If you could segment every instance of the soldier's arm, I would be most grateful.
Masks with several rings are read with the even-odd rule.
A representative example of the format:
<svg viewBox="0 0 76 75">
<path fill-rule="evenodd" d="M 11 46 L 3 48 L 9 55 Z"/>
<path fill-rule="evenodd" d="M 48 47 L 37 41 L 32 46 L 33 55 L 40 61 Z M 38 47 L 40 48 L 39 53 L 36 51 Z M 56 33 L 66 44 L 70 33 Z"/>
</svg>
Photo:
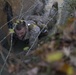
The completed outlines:
<svg viewBox="0 0 76 75">
<path fill-rule="evenodd" d="M 36 48 L 38 43 L 38 35 L 40 31 L 40 28 L 38 26 L 34 26 L 32 30 L 30 32 L 30 37 L 29 42 L 29 46 L 33 48 L 32 49 Z"/>
</svg>

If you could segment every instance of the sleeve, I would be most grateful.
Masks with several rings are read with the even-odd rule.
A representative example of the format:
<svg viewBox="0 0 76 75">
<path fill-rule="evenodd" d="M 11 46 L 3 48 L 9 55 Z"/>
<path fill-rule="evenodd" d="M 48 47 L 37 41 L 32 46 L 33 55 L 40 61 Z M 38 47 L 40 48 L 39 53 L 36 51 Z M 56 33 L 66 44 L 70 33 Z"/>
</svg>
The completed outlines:
<svg viewBox="0 0 76 75">
<path fill-rule="evenodd" d="M 40 30 L 41 29 L 37 26 L 34 26 L 32 30 L 30 32 L 29 45 L 31 48 L 32 46 L 32 49 L 36 48 L 38 43 L 38 37 Z"/>
</svg>

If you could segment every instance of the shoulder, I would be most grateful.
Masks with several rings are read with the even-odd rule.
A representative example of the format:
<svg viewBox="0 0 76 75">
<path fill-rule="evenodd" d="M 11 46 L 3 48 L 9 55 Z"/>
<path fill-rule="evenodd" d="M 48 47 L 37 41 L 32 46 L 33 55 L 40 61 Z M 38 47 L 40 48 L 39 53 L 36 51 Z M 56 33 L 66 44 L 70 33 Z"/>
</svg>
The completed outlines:
<svg viewBox="0 0 76 75">
<path fill-rule="evenodd" d="M 34 24 L 36 23 L 32 20 L 27 20 L 25 21 L 28 26 L 32 24 Z"/>
<path fill-rule="evenodd" d="M 26 22 L 26 23 L 30 31 L 37 32 L 41 31 L 40 30 L 40 29 L 36 24 L 34 21 L 30 20 L 29 20 L 27 21 Z"/>
<path fill-rule="evenodd" d="M 37 25 L 33 25 L 33 29 L 32 30 L 36 32 L 39 32 L 40 30 L 40 29 Z"/>
</svg>

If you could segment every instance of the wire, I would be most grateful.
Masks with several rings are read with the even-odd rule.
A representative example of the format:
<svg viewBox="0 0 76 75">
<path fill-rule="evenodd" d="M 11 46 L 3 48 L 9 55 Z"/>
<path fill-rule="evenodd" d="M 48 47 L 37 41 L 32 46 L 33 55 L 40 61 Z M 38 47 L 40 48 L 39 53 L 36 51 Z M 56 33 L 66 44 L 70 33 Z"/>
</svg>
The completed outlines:
<svg viewBox="0 0 76 75">
<path fill-rule="evenodd" d="M 10 34 L 9 32 L 0 42 L 0 43 L 4 41 L 2 40 L 5 40 Z M 17 16 L 11 20 L 3 25 L 0 29 L 2 28 L 8 23 L 17 17 L 19 16 Z M 29 11 L 34 5 L 30 7 L 25 13 Z M 36 1 L 35 2 L 36 4 Z M 23 14 L 24 14 L 24 13 L 23 12 Z"/>
<path fill-rule="evenodd" d="M 31 10 L 33 10 L 33 7 L 34 9 L 37 4 L 37 0 L 35 0 L 35 2 L 26 12 L 22 14 L 22 17 Z"/>
<path fill-rule="evenodd" d="M 37 39 L 40 34 L 44 29 L 49 22 L 50 21 L 53 19 L 51 17 L 51 20 L 49 20 L 39 33 L 32 45 L 26 54 L 26 56 L 27 56 L 34 45 Z M 57 12 L 56 12 L 54 16 L 53 17 L 55 16 Z"/>
<path fill-rule="evenodd" d="M 35 2 L 26 12 L 22 13 L 21 17 L 22 16 L 23 17 L 29 10 L 34 8 L 36 4 L 36 0 L 35 1 Z M 14 17 L 14 18 L 7 22 L 3 25 L 0 27 L 1 30 L 4 26 L 5 26 L 10 22 L 19 17 L 19 16 L 20 15 Z"/>
<path fill-rule="evenodd" d="M 5 26 L 10 22 L 17 18 L 19 16 L 17 16 L 15 17 L 9 21 L 5 23 L 5 24 L 0 27 L 1 30 L 4 26 Z"/>
<path fill-rule="evenodd" d="M 0 42 L 0 43 L 4 41 L 10 34 L 9 32 Z"/>
<path fill-rule="evenodd" d="M 11 34 L 11 43 L 9 51 L 6 58 L 4 63 L 0 71 L 0 75 L 1 75 L 2 72 L 4 68 L 8 58 L 12 49 L 12 45 L 13 39 L 13 34 Z"/>
<path fill-rule="evenodd" d="M 51 21 L 56 14 L 57 13 L 57 11 L 51 19 L 49 19 L 49 20 L 39 33 L 32 45 L 26 54 L 26 56 L 27 56 L 34 45 L 37 39 L 40 34 L 44 29 L 49 22 L 50 21 Z"/>
<path fill-rule="evenodd" d="M 50 17 L 48 21 L 46 24 L 39 33 L 36 38 L 32 45 L 26 54 L 24 52 L 26 51 L 21 51 L 23 52 L 17 54 L 15 55 L 20 55 L 24 53 L 26 56 L 27 56 L 34 45 L 37 39 L 41 32 L 42 32 L 49 22 L 50 21 L 53 19 L 58 12 L 58 10 L 51 19 Z M 56 32 L 52 33 L 51 35 L 55 33 Z M 55 29 L 50 30 L 53 31 Z"/>
<path fill-rule="evenodd" d="M 1 75 L 2 72 L 6 63 L 9 56 L 12 49 L 13 36 L 13 34 L 11 34 L 11 45 L 7 56 L 3 65 L 1 69 L 0 74 Z M 34 45 L 37 39 L 40 34 L 44 29 L 46 26 L 44 26 L 44 27 L 39 33 L 32 45 L 26 54 L 27 56 Z M 25 13 L 27 13 L 30 9 L 34 7 L 34 4 L 32 7 L 28 9 Z M 26 15 L 24 13 L 21 15 Z M 0 29 L 4 27 L 3 25 Z M 18 17 L 17 15 L 15 18 Z M 51 17 L 51 20 L 48 21 L 51 21 L 52 19 Z M 55 16 L 54 14 L 53 18 Z M 46 23 L 48 24 L 49 22 Z M 14 18 L 13 17 L 13 19 L 14 19 Z M 9 23 L 9 22 L 8 21 L 8 23 Z"/>
<path fill-rule="evenodd" d="M 23 4 L 24 0 L 22 0 L 21 4 L 21 8 L 19 18 L 20 19 L 23 9 Z"/>
<path fill-rule="evenodd" d="M 4 63 L 0 71 L 0 75 L 1 75 L 2 72 L 6 64 L 8 58 L 12 49 L 13 36 L 13 34 L 11 34 L 11 43 L 9 51 L 6 58 Z M 19 16 L 14 17 L 13 19 L 6 23 L 1 27 L 0 28 L 1 29 L 8 23 L 18 17 Z M 27 11 L 22 14 L 23 15 L 25 15 L 29 10 L 35 6 L 35 3 L 34 5 L 30 7 Z M 6 38 L 9 34 L 7 36 L 3 38 L 0 42 L 2 42 L 5 38 L 6 40 Z M 36 1 L 35 0 L 35 2 L 36 2 Z"/>
</svg>

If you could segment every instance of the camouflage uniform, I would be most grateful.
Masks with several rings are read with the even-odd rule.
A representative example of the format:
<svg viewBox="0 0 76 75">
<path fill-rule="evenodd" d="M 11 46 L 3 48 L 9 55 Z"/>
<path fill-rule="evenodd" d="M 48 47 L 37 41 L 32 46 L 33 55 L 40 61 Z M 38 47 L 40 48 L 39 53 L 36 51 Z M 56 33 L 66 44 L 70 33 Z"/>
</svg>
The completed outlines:
<svg viewBox="0 0 76 75">
<path fill-rule="evenodd" d="M 32 48 L 32 49 L 37 47 L 38 41 L 39 36 L 43 34 L 47 35 L 46 34 L 47 30 L 45 30 L 46 26 L 45 29 L 44 26 L 46 25 L 41 24 L 43 25 L 37 26 L 37 25 L 34 21 L 30 20 L 25 21 L 26 23 L 27 30 L 28 30 L 24 37 L 21 41 L 25 41 L 25 43 L 28 38 L 29 40 L 29 44 L 30 48 L 33 44 L 34 43 L 35 43 L 33 47 Z M 16 40 L 19 40 L 16 34 L 14 36 L 15 42 L 14 43 L 16 43 Z M 44 30 L 42 32 L 40 31 L 44 28 Z M 14 45 L 15 45 L 16 44 L 14 44 Z"/>
<path fill-rule="evenodd" d="M 37 2 L 37 4 L 34 10 L 34 14 L 32 15 L 42 15 L 43 10 L 44 6 L 43 2 L 42 2 L 39 0 L 37 0 L 36 4 Z"/>
<path fill-rule="evenodd" d="M 37 45 L 38 41 L 38 35 L 40 31 L 40 29 L 37 25 L 36 26 L 34 21 L 29 21 L 31 20 L 27 21 L 26 22 L 26 26 L 27 24 L 28 31 L 25 36 L 23 40 L 29 39 L 29 44 L 30 48 L 33 44 L 34 43 L 35 43 L 33 47 L 34 49 Z"/>
<path fill-rule="evenodd" d="M 54 5 L 49 11 L 46 11 L 42 14 L 44 15 L 29 15 L 27 18 L 27 20 L 32 20 L 36 22 L 39 27 L 42 27 L 43 23 L 45 27 L 46 24 L 49 30 L 50 29 L 56 24 L 58 16 L 58 11 L 56 7 L 55 9 Z M 52 18 L 52 19 L 51 20 L 51 18 Z M 48 24 L 47 25 L 47 23 L 48 23 Z"/>
</svg>

